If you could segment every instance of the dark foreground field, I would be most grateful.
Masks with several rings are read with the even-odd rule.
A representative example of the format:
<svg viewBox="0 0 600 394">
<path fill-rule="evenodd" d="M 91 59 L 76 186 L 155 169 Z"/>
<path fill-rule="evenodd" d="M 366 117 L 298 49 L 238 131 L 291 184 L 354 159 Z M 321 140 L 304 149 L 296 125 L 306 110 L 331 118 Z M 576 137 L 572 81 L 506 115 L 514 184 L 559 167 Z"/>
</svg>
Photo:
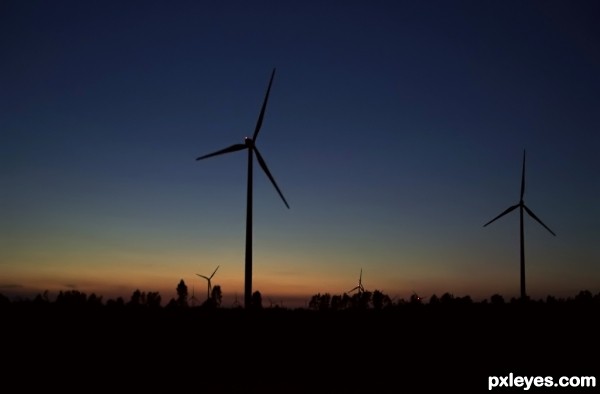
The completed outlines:
<svg viewBox="0 0 600 394">
<path fill-rule="evenodd" d="M 174 309 L 92 308 L 60 308 L 53 305 L 8 306 L 0 310 L 2 326 L 2 384 L 18 383 L 19 392 L 170 392 L 209 392 L 343 393 L 488 392 L 488 376 L 506 376 L 510 373 L 523 376 L 600 376 L 599 304 L 520 304 L 499 305 L 412 305 L 388 310 L 324 311 L 269 309 L 250 311 L 239 309 L 205 310 L 201 308 Z M 532 392 L 598 392 L 594 389 L 557 389 L 531 388 Z M 504 388 L 492 392 L 518 392 L 524 389 Z"/>
</svg>

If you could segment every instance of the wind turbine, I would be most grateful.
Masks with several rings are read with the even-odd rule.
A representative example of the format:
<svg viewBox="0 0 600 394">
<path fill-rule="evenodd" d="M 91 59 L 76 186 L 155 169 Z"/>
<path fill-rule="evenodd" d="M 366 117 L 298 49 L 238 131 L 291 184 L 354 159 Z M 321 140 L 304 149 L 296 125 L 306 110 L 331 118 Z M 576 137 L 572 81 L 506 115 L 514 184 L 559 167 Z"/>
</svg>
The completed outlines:
<svg viewBox="0 0 600 394">
<path fill-rule="evenodd" d="M 350 293 L 351 293 L 356 290 L 360 293 L 364 292 L 364 288 L 362 284 L 362 269 L 361 267 L 358 285 L 352 289 L 347 292 Z"/>
<path fill-rule="evenodd" d="M 210 299 L 210 295 L 212 287 L 211 282 L 212 277 L 213 277 L 217 270 L 218 270 L 219 266 L 217 266 L 217 267 L 212 274 L 208 277 L 203 275 L 197 274 L 196 275 L 203 278 L 207 280 L 208 284 L 207 299 Z"/>
<path fill-rule="evenodd" d="M 196 296 L 195 298 L 194 286 L 192 286 L 192 295 L 190 299 L 192 306 L 192 307 L 196 305 L 195 304 L 197 300 Z"/>
<path fill-rule="evenodd" d="M 524 150 L 523 156 L 522 173 L 520 199 L 519 203 L 512 206 L 484 225 L 484 227 L 490 224 L 496 220 L 518 208 L 520 208 L 520 287 L 521 299 L 526 300 L 525 272 L 525 264 L 524 241 L 524 216 L 523 212 L 525 211 L 534 219 L 550 232 L 553 236 L 557 235 L 537 217 L 525 204 L 523 198 L 525 190 L 525 169 L 526 151 Z"/>
<path fill-rule="evenodd" d="M 220 150 L 197 158 L 196 160 L 200 160 L 219 155 L 246 149 L 248 150 L 247 179 L 247 198 L 246 221 L 245 271 L 245 292 L 244 297 L 245 307 L 250 307 L 252 300 L 252 220 L 253 170 L 253 157 L 255 153 L 259 164 L 273 185 L 286 206 L 289 210 L 289 206 L 281 191 L 277 185 L 266 164 L 256 146 L 257 137 L 262 125 L 267 103 L 275 72 L 275 67 L 272 72 L 267 90 L 257 122 L 252 138 L 246 136 L 243 144 L 235 144 Z"/>
<path fill-rule="evenodd" d="M 240 308 L 240 305 L 238 301 L 237 293 L 235 293 L 234 300 L 233 304 L 232 302 L 232 307 L 238 308 L 239 306 Z"/>
<path fill-rule="evenodd" d="M 411 302 L 415 302 L 419 303 L 423 301 L 423 300 L 427 298 L 428 297 L 423 297 L 419 296 L 413 289 L 413 293 L 410 298 Z"/>
</svg>

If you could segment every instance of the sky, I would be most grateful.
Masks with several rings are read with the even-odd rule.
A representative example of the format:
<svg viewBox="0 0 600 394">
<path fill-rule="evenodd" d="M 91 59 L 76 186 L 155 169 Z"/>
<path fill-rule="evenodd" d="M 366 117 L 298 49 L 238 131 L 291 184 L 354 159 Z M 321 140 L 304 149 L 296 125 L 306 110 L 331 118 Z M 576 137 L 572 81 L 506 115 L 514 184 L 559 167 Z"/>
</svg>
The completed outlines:
<svg viewBox="0 0 600 394">
<path fill-rule="evenodd" d="M 239 142 L 252 135 L 273 68 L 277 68 L 257 145 L 290 206 L 288 210 L 258 165 L 254 164 L 253 289 L 261 292 L 264 304 L 305 305 L 314 293 L 342 294 L 357 285 L 360 269 L 365 290 L 380 290 L 396 299 L 447 293 L 481 300 L 499 292 L 506 298 L 519 296 L 519 210 L 484 228 L 484 224 L 519 200 L 523 151 L 527 149 L 525 203 L 557 236 L 553 236 L 530 217 L 525 217 L 526 289 L 531 298 L 575 296 L 582 289 L 600 293 L 600 31 L 598 2 L 542 1 L 123 1 L 7 1 L 0 5 L 0 294 L 26 298 L 48 289 L 51 295 L 71 289 L 128 300 L 134 290 L 161 292 L 164 302 L 176 296 L 176 286 L 182 278 L 201 303 L 206 296 L 207 282 L 195 274 L 209 275 L 219 266 L 211 285 L 221 285 L 225 306 L 243 301 L 247 155 L 240 151 L 196 162 L 197 157 Z"/>
</svg>

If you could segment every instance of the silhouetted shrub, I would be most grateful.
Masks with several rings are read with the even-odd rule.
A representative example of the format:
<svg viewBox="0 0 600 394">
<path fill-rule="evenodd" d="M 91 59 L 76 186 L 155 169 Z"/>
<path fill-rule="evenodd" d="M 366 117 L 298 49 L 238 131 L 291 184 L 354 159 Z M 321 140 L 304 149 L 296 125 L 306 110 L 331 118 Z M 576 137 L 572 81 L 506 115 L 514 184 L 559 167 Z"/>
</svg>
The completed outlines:
<svg viewBox="0 0 600 394">
<path fill-rule="evenodd" d="M 254 309 L 261 309 L 263 308 L 262 301 L 262 296 L 260 292 L 258 291 L 254 291 L 256 292 L 252 293 L 251 300 L 251 308 Z"/>
<path fill-rule="evenodd" d="M 443 294 L 440 299 L 440 303 L 444 305 L 448 305 L 452 304 L 454 300 L 454 296 L 451 294 L 447 292 Z"/>
<path fill-rule="evenodd" d="M 505 302 L 504 297 L 499 294 L 495 294 L 491 296 L 490 301 L 492 305 L 501 305 L 505 304 Z"/>
<path fill-rule="evenodd" d="M 179 307 L 187 307 L 188 305 L 188 289 L 183 279 L 181 279 L 176 289 L 177 293 L 177 303 Z"/>
<path fill-rule="evenodd" d="M 432 305 L 439 305 L 440 303 L 440 299 L 436 296 L 438 295 L 434 294 L 429 298 L 429 304 Z"/>
</svg>

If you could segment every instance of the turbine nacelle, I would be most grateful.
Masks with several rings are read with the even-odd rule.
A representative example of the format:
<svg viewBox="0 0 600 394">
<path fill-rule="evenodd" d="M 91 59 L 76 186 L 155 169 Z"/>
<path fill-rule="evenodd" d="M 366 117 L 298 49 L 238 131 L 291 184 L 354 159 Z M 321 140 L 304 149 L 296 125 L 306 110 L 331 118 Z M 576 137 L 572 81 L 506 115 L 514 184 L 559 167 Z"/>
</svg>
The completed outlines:
<svg viewBox="0 0 600 394">
<path fill-rule="evenodd" d="M 249 137 L 245 137 L 244 140 L 244 144 L 249 148 L 254 148 L 254 141 L 253 139 Z"/>
</svg>

